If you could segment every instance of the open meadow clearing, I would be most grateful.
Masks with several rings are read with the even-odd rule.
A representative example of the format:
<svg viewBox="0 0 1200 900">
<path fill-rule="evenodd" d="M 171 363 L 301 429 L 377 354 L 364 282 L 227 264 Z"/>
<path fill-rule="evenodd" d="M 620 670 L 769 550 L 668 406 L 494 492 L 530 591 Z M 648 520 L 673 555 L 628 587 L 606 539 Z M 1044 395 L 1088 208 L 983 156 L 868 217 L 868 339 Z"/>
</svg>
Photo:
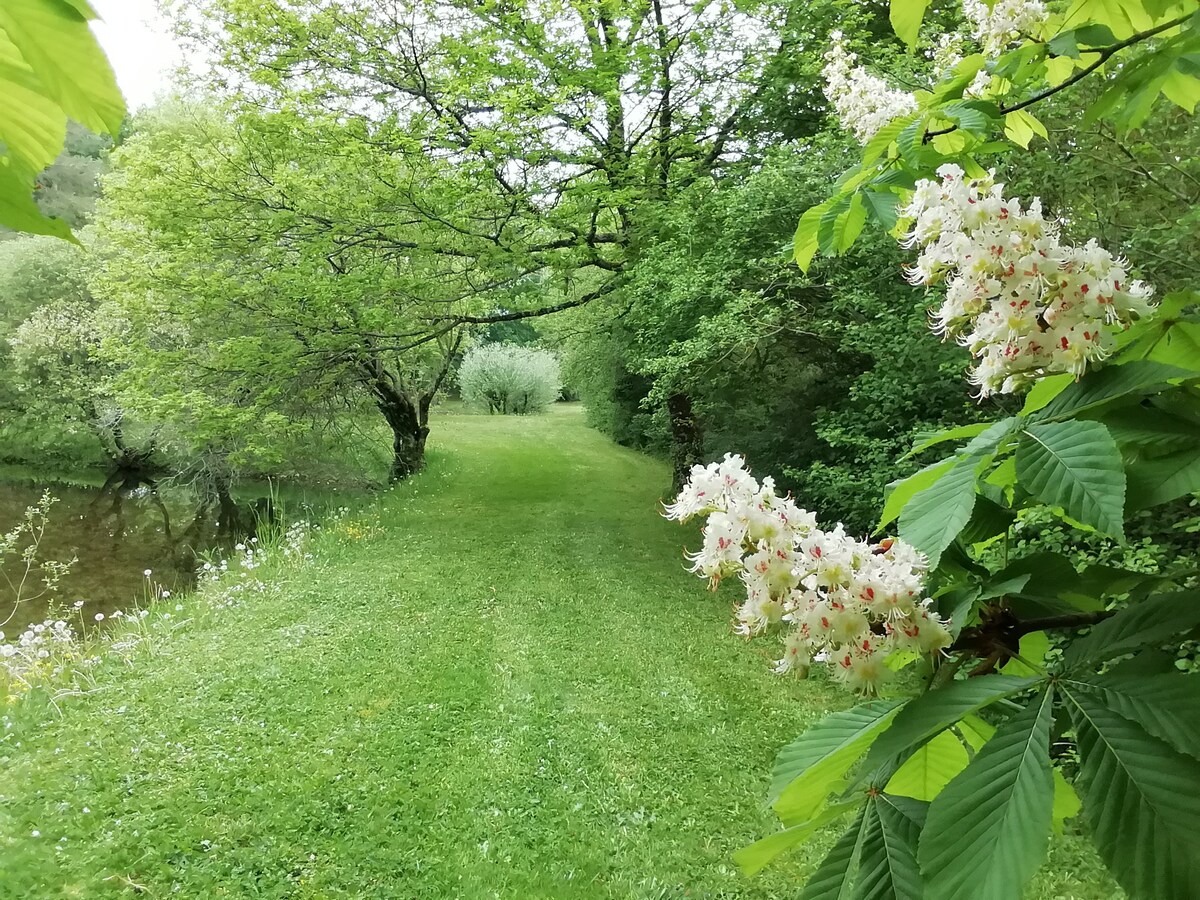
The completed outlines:
<svg viewBox="0 0 1200 900">
<path fill-rule="evenodd" d="M 815 859 L 809 851 L 750 880 L 738 872 L 730 853 L 775 828 L 764 802 L 769 767 L 782 744 L 850 697 L 821 678 L 804 681 L 772 676 L 767 655 L 731 634 L 729 594 L 710 595 L 683 568 L 680 548 L 695 535 L 662 520 L 656 506 L 669 481 L 665 465 L 616 446 L 583 425 L 579 408 L 567 406 L 539 418 L 440 415 L 428 471 L 313 539 L 314 559 L 301 566 L 265 564 L 261 577 L 278 587 L 232 608 L 205 612 L 199 598 L 174 615 L 197 617 L 128 668 L 103 671 L 95 694 L 65 700 L 62 720 L 44 705 L 21 708 L 0 737 L 0 896 L 16 898 L 135 896 L 221 897 L 506 898 L 780 898 L 794 896 L 795 881 Z M 1090 899 L 1117 896 L 1076 840 L 1058 845 L 1033 897 Z M 1096 880 L 1079 882 L 1081 864 Z"/>
</svg>

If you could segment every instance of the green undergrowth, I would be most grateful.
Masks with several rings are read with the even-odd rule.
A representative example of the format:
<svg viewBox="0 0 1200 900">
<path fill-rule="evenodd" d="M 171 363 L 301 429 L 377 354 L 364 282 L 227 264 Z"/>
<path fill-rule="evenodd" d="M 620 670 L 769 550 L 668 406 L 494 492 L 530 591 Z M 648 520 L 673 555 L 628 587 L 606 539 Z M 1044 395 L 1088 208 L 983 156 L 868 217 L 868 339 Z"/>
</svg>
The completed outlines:
<svg viewBox="0 0 1200 900">
<path fill-rule="evenodd" d="M 682 568 L 680 552 L 696 536 L 660 519 L 655 508 L 668 483 L 667 468 L 587 430 L 577 409 L 559 407 L 544 417 L 439 416 L 434 423 L 428 471 L 313 537 L 311 562 L 267 561 L 255 574 L 273 588 L 230 609 L 204 610 L 192 599 L 193 623 L 132 660 L 103 664 L 93 694 L 61 701 L 62 717 L 33 697 L 9 709 L 0 743 L 0 897 L 20 898 L 139 896 L 339 898 L 791 898 L 818 859 L 805 854 L 748 880 L 729 861 L 732 851 L 777 827 L 763 803 L 771 764 L 780 746 L 849 696 L 820 679 L 800 683 L 771 676 L 765 649 L 739 641 L 729 632 L 731 593 L 710 594 Z M 1059 838 L 1031 897 L 1083 899 L 1116 896 L 1080 837 Z"/>
</svg>

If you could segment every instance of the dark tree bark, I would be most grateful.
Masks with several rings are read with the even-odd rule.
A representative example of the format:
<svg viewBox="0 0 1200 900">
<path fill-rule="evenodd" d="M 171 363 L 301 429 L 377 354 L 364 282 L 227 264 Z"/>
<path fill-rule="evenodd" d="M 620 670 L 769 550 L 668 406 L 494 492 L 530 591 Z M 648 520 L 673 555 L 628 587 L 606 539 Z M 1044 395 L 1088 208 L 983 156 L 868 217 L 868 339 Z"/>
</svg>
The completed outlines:
<svg viewBox="0 0 1200 900">
<path fill-rule="evenodd" d="M 421 406 L 414 406 L 407 396 L 397 391 L 388 391 L 386 396 L 376 391 L 376 404 L 393 432 L 393 457 L 388 480 L 395 482 L 409 477 L 422 469 L 425 461 L 425 447 L 429 429 L 427 425 L 427 412 L 423 415 Z"/>
<path fill-rule="evenodd" d="M 219 483 L 215 487 L 218 509 L 218 519 L 217 530 L 219 536 L 224 537 L 243 534 L 243 525 L 241 511 L 231 493 L 231 486 L 227 483 Z"/>
<path fill-rule="evenodd" d="M 703 431 L 694 414 L 690 395 L 677 393 L 668 397 L 666 405 L 669 417 L 672 441 L 673 483 L 674 490 L 679 490 L 687 480 L 692 466 L 702 462 L 704 453 L 704 440 Z"/>
<path fill-rule="evenodd" d="M 82 420 L 95 436 L 103 452 L 108 458 L 113 470 L 125 472 L 138 472 L 149 471 L 153 469 L 151 462 L 155 450 L 153 438 L 148 447 L 142 448 L 131 447 L 125 442 L 122 415 L 118 414 L 114 417 L 103 417 L 93 403 L 87 402 L 82 404 Z"/>
<path fill-rule="evenodd" d="M 445 349 L 442 366 L 431 381 L 420 389 L 414 389 L 406 385 L 401 377 L 387 367 L 378 357 L 366 360 L 362 366 L 367 376 L 366 385 L 393 433 L 393 457 L 388 479 L 393 482 L 400 481 L 418 472 L 424 467 L 426 441 L 429 433 L 428 420 L 432 403 L 443 384 L 462 340 L 462 332 L 458 331 Z"/>
<path fill-rule="evenodd" d="M 119 468 L 134 471 L 146 470 L 151 468 L 151 462 L 154 452 L 154 442 L 144 448 L 131 448 L 125 442 L 122 428 L 119 419 L 109 428 L 113 443 L 119 454 L 115 459 L 116 464 Z"/>
</svg>

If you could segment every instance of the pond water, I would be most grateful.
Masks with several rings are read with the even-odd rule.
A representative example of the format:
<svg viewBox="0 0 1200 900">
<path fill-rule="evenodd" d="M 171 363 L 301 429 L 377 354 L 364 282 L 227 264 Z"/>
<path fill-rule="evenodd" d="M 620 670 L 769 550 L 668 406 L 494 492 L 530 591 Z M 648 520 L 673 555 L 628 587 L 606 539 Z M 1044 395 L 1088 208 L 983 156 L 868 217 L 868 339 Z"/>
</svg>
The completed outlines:
<svg viewBox="0 0 1200 900">
<path fill-rule="evenodd" d="M 11 553 L 0 562 L 0 630 L 12 641 L 29 625 L 43 620 L 56 609 L 78 628 L 97 628 L 97 614 L 107 619 L 116 610 L 128 609 L 146 600 L 152 583 L 176 595 L 194 585 L 197 567 L 209 553 L 221 556 L 255 527 L 256 515 L 267 508 L 268 487 L 238 493 L 239 524 L 224 521 L 215 504 L 202 505 L 197 491 L 185 486 L 156 485 L 133 478 L 114 478 L 101 485 L 49 480 L 0 468 L 0 534 L 9 532 L 46 491 L 55 498 L 38 552 L 40 560 L 74 561 L 52 594 L 16 603 L 13 585 L 21 580 L 26 568 L 18 553 Z M 309 516 L 313 506 L 327 507 L 335 495 L 293 490 L 286 495 L 286 514 L 292 519 Z M 35 569 L 26 580 L 25 597 L 42 592 L 42 579 Z"/>
</svg>

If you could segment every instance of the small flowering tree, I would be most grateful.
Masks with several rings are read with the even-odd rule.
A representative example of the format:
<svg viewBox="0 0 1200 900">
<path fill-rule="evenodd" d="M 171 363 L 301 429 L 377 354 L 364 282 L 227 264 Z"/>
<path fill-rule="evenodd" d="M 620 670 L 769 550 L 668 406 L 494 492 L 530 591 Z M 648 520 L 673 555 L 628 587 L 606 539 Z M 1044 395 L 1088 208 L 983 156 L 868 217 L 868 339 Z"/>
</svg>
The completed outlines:
<svg viewBox="0 0 1200 900">
<path fill-rule="evenodd" d="M 97 310 L 89 299 L 53 301 L 38 308 L 18 327 L 8 341 L 12 350 L 17 389 L 29 397 L 31 403 L 42 403 L 52 412 L 81 423 L 94 434 L 105 454 L 117 468 L 136 469 L 145 465 L 153 454 L 153 436 L 139 443 L 127 441 L 125 411 L 117 400 L 114 383 L 120 369 L 101 353 L 101 342 L 115 330 L 104 312 Z"/>
<path fill-rule="evenodd" d="M 1080 812 L 1102 859 L 1131 898 L 1200 897 L 1200 689 L 1160 651 L 1194 636 L 1200 626 L 1200 594 L 1190 576 L 1175 580 L 1096 565 L 1081 570 L 1049 551 L 1010 561 L 1006 549 L 1015 522 L 1048 509 L 1075 527 L 1123 540 L 1128 514 L 1200 492 L 1200 294 L 1185 291 L 1152 303 L 1152 288 L 1130 275 L 1129 264 L 1093 241 L 1072 244 L 1038 201 L 1010 197 L 976 158 L 1007 142 L 1024 147 L 1045 130 L 1030 109 L 1090 76 L 1105 88 L 1084 114 L 1128 130 L 1143 122 L 1160 95 L 1191 113 L 1200 98 L 1200 4 L 1079 0 L 1058 9 L 1028 0 L 964 1 L 969 36 L 941 40 L 934 55 L 942 70 L 928 91 L 905 94 L 862 69 L 838 37 L 827 58 L 828 93 L 836 113 L 865 145 L 861 162 L 840 179 L 834 196 L 804 213 L 796 233 L 795 258 L 806 271 L 816 253 L 843 253 L 871 219 L 920 252 L 907 274 L 911 282 L 937 292 L 933 331 L 964 346 L 974 359 L 969 378 L 979 396 L 1024 395 L 1020 410 L 999 420 L 928 436 L 912 452 L 955 441 L 963 445 L 948 457 L 891 486 L 878 526 L 899 534 L 873 543 L 817 528 L 814 517 L 751 476 L 739 457 L 696 469 L 667 515 L 680 520 L 705 515 L 703 548 L 691 557 L 693 570 L 713 581 L 736 575 L 746 589 L 736 628 L 748 636 L 783 631 L 780 671 L 805 673 L 818 660 L 869 702 L 828 717 L 781 751 L 772 779 L 771 802 L 786 828 L 739 852 L 740 865 L 751 874 L 835 820 L 850 820 L 800 896 L 806 899 L 858 897 L 1015 900 L 1043 860 L 1051 830 Z M 898 36 L 915 46 L 928 0 L 892 0 L 891 17 Z M 888 688 L 889 677 L 905 667 L 917 667 L 916 692 Z M 1066 746 L 1077 761 L 1066 773 L 1053 749 Z"/>
<path fill-rule="evenodd" d="M 490 413 L 511 414 L 529 414 L 542 412 L 560 397 L 562 383 L 558 358 L 550 351 L 510 344 L 487 344 L 474 347 L 466 354 L 457 375 L 463 399 L 467 402 L 486 407 Z"/>
</svg>

